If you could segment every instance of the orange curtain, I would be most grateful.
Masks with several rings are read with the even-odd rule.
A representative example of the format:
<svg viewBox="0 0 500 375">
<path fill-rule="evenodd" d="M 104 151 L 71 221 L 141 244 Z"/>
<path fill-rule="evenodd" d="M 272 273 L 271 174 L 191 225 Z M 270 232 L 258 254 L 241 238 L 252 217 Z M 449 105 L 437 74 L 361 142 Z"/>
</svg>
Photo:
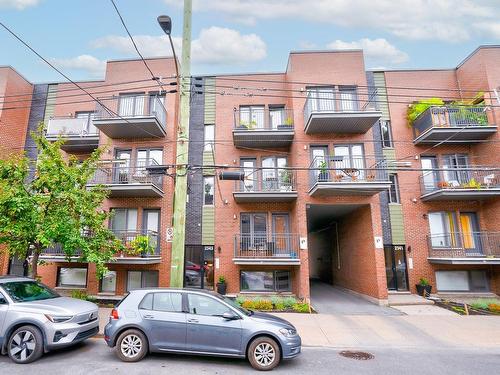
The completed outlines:
<svg viewBox="0 0 500 375">
<path fill-rule="evenodd" d="M 462 215 L 461 213 L 460 217 L 461 231 L 463 234 L 464 248 L 468 249 L 472 249 L 475 248 L 474 237 L 472 220 L 470 215 Z"/>
</svg>

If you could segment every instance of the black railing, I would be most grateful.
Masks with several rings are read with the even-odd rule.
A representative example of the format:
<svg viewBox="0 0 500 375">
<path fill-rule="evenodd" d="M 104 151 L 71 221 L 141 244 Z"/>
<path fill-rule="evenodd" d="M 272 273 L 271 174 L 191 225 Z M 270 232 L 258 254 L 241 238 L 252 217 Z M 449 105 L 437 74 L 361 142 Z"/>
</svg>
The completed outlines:
<svg viewBox="0 0 500 375">
<path fill-rule="evenodd" d="M 462 190 L 468 189 L 479 190 L 486 190 L 492 188 L 500 188 L 500 168 L 483 166 L 442 168 L 435 170 L 424 171 L 420 178 L 421 194 L 426 194 L 445 189 Z"/>
<path fill-rule="evenodd" d="M 241 234 L 234 235 L 234 258 L 278 258 L 299 259 L 299 234 L 283 233 L 271 233 L 255 232 L 257 233 Z"/>
<path fill-rule="evenodd" d="M 500 257 L 500 232 L 451 232 L 453 233 L 433 234 L 427 236 L 429 247 L 429 258 L 456 258 L 479 257 Z"/>
<path fill-rule="evenodd" d="M 254 108 L 250 111 L 243 108 L 234 111 L 234 129 L 240 131 L 257 131 L 261 130 L 274 131 L 294 131 L 293 112 L 291 109 L 281 108 L 266 108 Z"/>
<path fill-rule="evenodd" d="M 291 192 L 296 191 L 296 171 L 292 170 L 275 168 L 257 169 L 248 169 L 242 168 L 241 171 L 245 173 L 245 177 L 244 181 L 235 181 L 234 192 L 251 192 L 266 193 Z"/>
</svg>

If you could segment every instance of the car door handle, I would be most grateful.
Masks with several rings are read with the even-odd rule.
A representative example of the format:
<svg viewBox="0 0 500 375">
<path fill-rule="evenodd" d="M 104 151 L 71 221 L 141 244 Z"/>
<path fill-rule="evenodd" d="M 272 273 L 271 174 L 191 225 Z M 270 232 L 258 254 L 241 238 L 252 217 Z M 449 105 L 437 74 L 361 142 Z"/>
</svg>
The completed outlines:
<svg viewBox="0 0 500 375">
<path fill-rule="evenodd" d="M 155 318 L 154 315 L 144 315 L 143 318 L 146 319 L 154 319 Z"/>
<path fill-rule="evenodd" d="M 191 318 L 186 321 L 189 323 L 198 323 L 199 321 L 200 320 L 193 318 Z"/>
</svg>

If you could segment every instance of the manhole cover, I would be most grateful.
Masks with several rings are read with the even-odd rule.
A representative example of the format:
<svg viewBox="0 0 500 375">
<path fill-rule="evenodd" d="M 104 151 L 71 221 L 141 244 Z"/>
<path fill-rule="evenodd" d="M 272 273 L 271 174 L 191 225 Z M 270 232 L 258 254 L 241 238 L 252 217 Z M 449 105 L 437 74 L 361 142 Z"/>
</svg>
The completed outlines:
<svg viewBox="0 0 500 375">
<path fill-rule="evenodd" d="M 343 351 L 339 353 L 339 354 L 344 357 L 353 359 L 358 360 L 369 360 L 374 358 L 374 355 L 371 354 L 366 352 L 356 351 Z"/>
</svg>

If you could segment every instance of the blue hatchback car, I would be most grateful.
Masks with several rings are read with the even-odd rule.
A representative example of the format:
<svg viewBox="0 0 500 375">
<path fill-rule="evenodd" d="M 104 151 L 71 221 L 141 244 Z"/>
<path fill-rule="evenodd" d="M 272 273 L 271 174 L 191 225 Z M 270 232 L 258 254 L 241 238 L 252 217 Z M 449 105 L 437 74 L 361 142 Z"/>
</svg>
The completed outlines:
<svg viewBox="0 0 500 375">
<path fill-rule="evenodd" d="M 114 347 L 117 355 L 122 361 L 133 362 L 141 360 L 148 352 L 165 352 L 246 358 L 256 370 L 270 370 L 277 366 L 282 359 L 295 358 L 301 351 L 301 339 L 293 325 L 284 319 L 268 314 L 249 311 L 242 308 L 230 299 L 210 291 L 183 289 L 167 289 L 156 288 L 135 290 L 131 292 L 113 309 L 108 323 L 105 328 L 105 340 L 109 347 Z"/>
</svg>

